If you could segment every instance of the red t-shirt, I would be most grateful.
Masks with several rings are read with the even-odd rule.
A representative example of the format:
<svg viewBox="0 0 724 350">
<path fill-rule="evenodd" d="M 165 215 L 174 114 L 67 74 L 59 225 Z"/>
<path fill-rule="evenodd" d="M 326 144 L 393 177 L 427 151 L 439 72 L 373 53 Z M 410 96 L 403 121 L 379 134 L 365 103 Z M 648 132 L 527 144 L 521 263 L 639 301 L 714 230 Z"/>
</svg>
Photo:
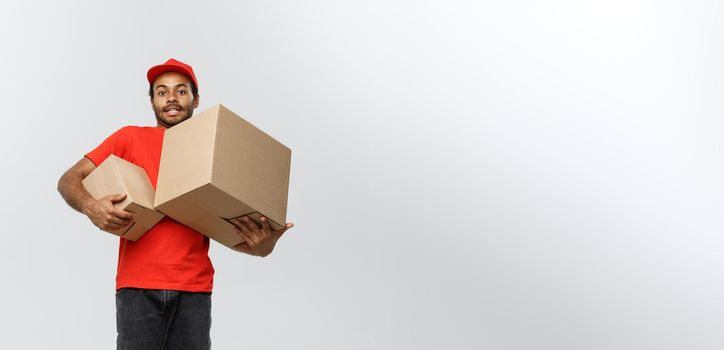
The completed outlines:
<svg viewBox="0 0 724 350">
<path fill-rule="evenodd" d="M 116 289 L 130 287 L 152 289 L 166 289 L 196 292 L 212 292 L 214 269 L 208 256 L 209 238 L 186 226 L 168 217 L 164 218 L 135 242 L 120 238 L 116 284 Z M 164 131 L 162 127 L 145 127 L 127 126 L 116 131 L 97 147 L 86 155 L 96 166 L 100 165 L 109 155 L 113 154 L 145 169 L 154 188 L 156 188 Z"/>
</svg>

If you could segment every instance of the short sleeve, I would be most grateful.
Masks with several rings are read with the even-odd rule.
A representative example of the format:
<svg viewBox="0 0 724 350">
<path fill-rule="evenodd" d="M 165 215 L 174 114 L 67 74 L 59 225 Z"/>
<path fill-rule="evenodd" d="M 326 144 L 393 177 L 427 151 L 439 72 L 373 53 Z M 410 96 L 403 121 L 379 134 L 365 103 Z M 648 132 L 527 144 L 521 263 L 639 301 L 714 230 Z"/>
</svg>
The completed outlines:
<svg viewBox="0 0 724 350">
<path fill-rule="evenodd" d="M 84 156 L 90 160 L 97 166 L 101 164 L 107 158 L 111 155 L 115 155 L 124 159 L 124 154 L 126 150 L 128 127 L 125 127 L 118 130 L 108 137 L 99 145 Z"/>
</svg>

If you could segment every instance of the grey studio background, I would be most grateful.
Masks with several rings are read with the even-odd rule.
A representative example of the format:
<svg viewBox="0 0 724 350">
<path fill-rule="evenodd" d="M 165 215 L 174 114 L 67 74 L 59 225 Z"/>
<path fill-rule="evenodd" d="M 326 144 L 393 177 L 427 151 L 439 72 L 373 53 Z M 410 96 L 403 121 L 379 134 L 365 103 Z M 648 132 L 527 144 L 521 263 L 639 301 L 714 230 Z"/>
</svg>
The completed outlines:
<svg viewBox="0 0 724 350">
<path fill-rule="evenodd" d="M 154 125 L 147 95 L 146 69 L 171 57 L 191 63 L 199 79 L 202 110 L 221 102 L 293 149 L 288 218 L 296 224 L 266 260 L 239 254 L 213 243 L 210 254 L 216 268 L 212 336 L 215 349 L 716 349 L 724 348 L 723 213 L 724 208 L 723 117 L 724 7 L 714 1 L 313 1 L 169 2 L 7 2 L 0 6 L 2 124 L 0 131 L 2 215 L 0 349 L 110 349 L 115 347 L 114 281 L 118 239 L 94 229 L 88 219 L 68 208 L 54 189 L 59 175 L 107 136 L 124 125 Z"/>
</svg>

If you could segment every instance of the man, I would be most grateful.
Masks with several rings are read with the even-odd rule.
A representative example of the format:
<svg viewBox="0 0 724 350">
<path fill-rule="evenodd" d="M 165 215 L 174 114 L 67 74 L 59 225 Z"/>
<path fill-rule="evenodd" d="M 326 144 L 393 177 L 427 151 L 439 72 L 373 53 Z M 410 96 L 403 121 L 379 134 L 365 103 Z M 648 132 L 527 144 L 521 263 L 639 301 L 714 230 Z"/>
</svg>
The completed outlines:
<svg viewBox="0 0 724 350">
<path fill-rule="evenodd" d="M 211 301 L 214 269 L 208 256 L 209 238 L 170 218 L 166 217 L 135 242 L 120 238 L 118 263 L 116 281 L 117 349 L 210 349 Z M 115 208 L 114 203 L 124 200 L 125 195 L 117 194 L 98 199 L 92 198 L 80 182 L 111 154 L 115 155 L 144 168 L 155 189 L 157 180 L 164 131 L 192 117 L 194 109 L 199 105 L 198 83 L 191 66 L 170 58 L 163 64 L 152 67 L 147 73 L 151 105 L 156 117 L 157 127 L 127 126 L 115 132 L 63 174 L 58 183 L 58 190 L 70 207 L 86 215 L 100 230 L 111 231 L 130 225 L 134 214 Z M 244 241 L 232 249 L 248 254 L 263 257 L 270 254 L 281 235 L 294 224 L 288 223 L 277 231 L 271 230 L 265 217 L 260 226 L 247 217 L 231 221 Z"/>
</svg>

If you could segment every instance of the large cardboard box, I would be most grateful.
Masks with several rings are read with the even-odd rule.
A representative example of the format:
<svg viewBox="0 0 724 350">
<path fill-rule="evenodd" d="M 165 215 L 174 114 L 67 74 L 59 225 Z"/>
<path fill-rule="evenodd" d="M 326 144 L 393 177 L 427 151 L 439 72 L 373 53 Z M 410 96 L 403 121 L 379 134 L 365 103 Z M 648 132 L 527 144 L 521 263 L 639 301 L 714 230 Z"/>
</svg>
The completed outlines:
<svg viewBox="0 0 724 350">
<path fill-rule="evenodd" d="M 229 247 L 244 241 L 235 231 L 235 227 L 228 220 L 250 214 L 258 224 L 260 216 L 265 216 L 273 229 L 278 229 L 285 225 L 291 156 L 291 150 L 222 105 L 217 105 L 165 131 L 154 205 L 157 210 Z"/>
<path fill-rule="evenodd" d="M 109 232 L 133 241 L 138 239 L 163 218 L 163 214 L 155 211 L 153 206 L 154 194 L 154 189 L 144 169 L 112 154 L 82 181 L 83 185 L 93 198 L 97 199 L 114 194 L 127 194 L 123 201 L 115 203 L 116 208 L 134 213 L 133 221 L 130 226 Z"/>
</svg>

